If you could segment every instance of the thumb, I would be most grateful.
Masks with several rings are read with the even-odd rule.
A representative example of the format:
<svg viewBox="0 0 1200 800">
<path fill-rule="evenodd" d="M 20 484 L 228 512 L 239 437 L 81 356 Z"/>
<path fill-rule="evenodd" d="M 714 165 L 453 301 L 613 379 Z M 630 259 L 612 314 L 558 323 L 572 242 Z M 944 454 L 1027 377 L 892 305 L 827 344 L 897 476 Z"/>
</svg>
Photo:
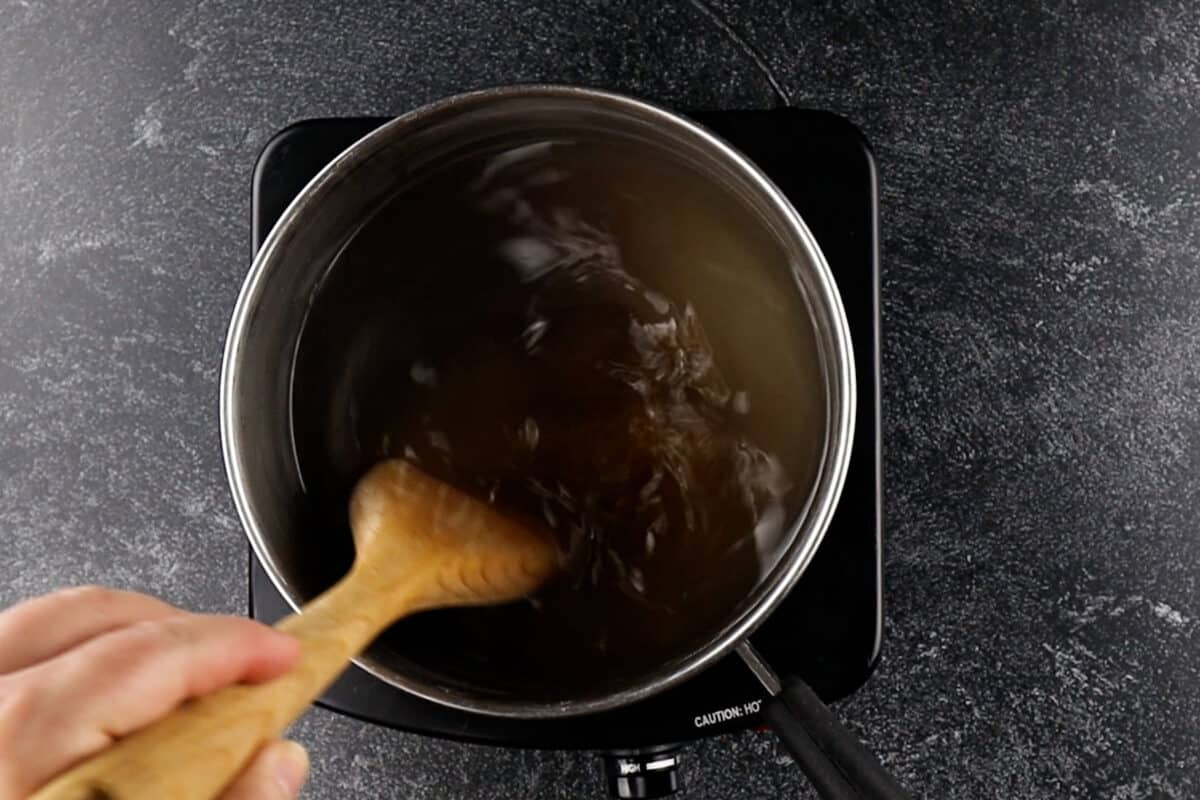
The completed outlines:
<svg viewBox="0 0 1200 800">
<path fill-rule="evenodd" d="M 265 746 L 243 772 L 225 791 L 220 800 L 292 800 L 297 797 L 308 775 L 309 761 L 307 753 L 300 744 L 290 741 L 277 741 Z"/>
</svg>

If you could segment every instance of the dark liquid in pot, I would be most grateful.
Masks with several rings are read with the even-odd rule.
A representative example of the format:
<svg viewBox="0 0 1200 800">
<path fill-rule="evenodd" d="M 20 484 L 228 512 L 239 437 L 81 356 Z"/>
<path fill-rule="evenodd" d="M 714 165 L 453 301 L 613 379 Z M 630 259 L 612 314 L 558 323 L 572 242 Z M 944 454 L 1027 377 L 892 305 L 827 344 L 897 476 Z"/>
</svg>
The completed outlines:
<svg viewBox="0 0 1200 800">
<path fill-rule="evenodd" d="M 566 558 L 563 573 L 529 601 L 502 607 L 431 612 L 396 624 L 378 644 L 451 683 L 459 680 L 540 699 L 617 685 L 707 642 L 774 563 L 809 492 L 823 437 L 824 396 L 808 317 L 779 244 L 733 198 L 667 156 L 649 156 L 629 144 L 573 140 L 537 142 L 457 159 L 411 184 L 378 212 L 348 243 L 314 298 L 298 349 L 293 378 L 293 435 L 312 520 L 306 547 L 325 557 L 320 584 L 339 578 L 353 557 L 345 510 L 350 489 L 371 463 L 398 456 L 503 508 L 536 516 L 555 530 Z"/>
</svg>

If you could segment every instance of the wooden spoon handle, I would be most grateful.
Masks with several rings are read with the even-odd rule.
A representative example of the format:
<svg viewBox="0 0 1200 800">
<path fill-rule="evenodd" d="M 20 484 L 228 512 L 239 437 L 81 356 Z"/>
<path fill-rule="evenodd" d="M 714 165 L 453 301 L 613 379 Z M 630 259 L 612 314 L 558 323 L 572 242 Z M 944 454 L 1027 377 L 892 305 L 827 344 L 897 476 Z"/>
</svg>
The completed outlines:
<svg viewBox="0 0 1200 800">
<path fill-rule="evenodd" d="M 31 800 L 211 800 L 234 779 L 263 745 L 277 738 L 343 670 L 348 662 L 406 610 L 381 602 L 381 594 L 372 587 L 372 575 L 355 567 L 345 578 L 305 607 L 303 613 L 282 619 L 275 627 L 301 640 L 303 653 L 299 664 L 285 675 L 263 684 L 232 686 L 189 703 L 56 778 L 33 795 Z"/>
</svg>

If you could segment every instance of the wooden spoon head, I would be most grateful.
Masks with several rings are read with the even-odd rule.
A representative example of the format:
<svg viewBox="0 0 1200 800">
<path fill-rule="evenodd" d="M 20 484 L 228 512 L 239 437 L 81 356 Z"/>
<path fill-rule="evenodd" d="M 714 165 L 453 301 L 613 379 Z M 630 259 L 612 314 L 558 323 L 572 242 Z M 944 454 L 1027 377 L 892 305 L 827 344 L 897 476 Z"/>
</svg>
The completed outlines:
<svg viewBox="0 0 1200 800">
<path fill-rule="evenodd" d="M 405 461 L 392 458 L 375 466 L 357 484 L 350 500 L 350 519 L 357 550 L 356 569 L 374 571 L 374 582 L 410 610 L 450 606 L 496 604 L 515 600 L 536 590 L 558 569 L 559 555 L 550 532 L 536 523 L 511 517 L 453 487 L 430 476 Z"/>
</svg>

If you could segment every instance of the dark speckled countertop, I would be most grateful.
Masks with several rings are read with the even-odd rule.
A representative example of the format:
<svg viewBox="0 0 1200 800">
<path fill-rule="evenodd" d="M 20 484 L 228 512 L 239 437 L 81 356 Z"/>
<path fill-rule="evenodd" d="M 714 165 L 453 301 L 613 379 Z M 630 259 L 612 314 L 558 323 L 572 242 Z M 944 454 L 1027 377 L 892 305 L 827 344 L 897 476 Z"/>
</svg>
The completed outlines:
<svg viewBox="0 0 1200 800">
<path fill-rule="evenodd" d="M 875 147 L 882 187 L 887 613 L 883 662 L 868 686 L 838 709 L 919 796 L 937 798 L 1194 798 L 1200 795 L 1200 118 L 1200 14 L 1191 0 L 995 3 L 795 5 L 779 2 L 445 2 L 385 3 L 255 2 L 64 3 L 0 0 L 0 604 L 76 582 L 98 582 L 146 590 L 195 609 L 244 613 L 246 547 L 227 492 L 217 431 L 217 382 L 225 325 L 249 257 L 249 171 L 273 131 L 305 116 L 390 114 L 462 89 L 538 79 L 602 85 L 688 109 L 772 106 L 777 86 L 794 104 L 831 109 L 858 123 Z M 295 730 L 316 759 L 309 798 L 599 798 L 597 764 L 589 754 L 505 751 L 420 739 L 313 710 Z M 687 752 L 688 799 L 810 797 L 801 776 L 769 736 L 751 733 L 707 741 Z"/>
</svg>

